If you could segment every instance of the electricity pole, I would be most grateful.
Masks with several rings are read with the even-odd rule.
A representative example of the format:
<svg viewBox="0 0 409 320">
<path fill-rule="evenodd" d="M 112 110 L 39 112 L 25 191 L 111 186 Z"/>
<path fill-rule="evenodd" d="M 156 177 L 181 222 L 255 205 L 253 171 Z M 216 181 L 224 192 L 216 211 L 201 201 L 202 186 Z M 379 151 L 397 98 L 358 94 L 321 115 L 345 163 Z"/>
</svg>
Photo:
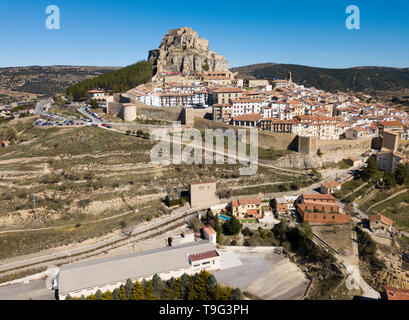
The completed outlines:
<svg viewBox="0 0 409 320">
<path fill-rule="evenodd" d="M 34 216 L 34 220 L 35 220 L 37 219 L 36 214 L 37 209 L 36 209 L 35 194 L 31 195 L 33 196 L 33 204 L 34 204 L 33 208 Z"/>
</svg>

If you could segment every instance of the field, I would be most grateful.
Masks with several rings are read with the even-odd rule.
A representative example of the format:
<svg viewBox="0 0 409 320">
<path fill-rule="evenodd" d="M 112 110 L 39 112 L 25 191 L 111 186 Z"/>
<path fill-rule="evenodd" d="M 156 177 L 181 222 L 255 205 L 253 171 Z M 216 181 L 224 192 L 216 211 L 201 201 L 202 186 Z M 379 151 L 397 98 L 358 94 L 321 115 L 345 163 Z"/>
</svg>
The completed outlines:
<svg viewBox="0 0 409 320">
<path fill-rule="evenodd" d="M 351 228 L 349 224 L 347 225 L 336 225 L 330 226 L 332 225 L 313 226 L 311 227 L 314 233 L 318 235 L 322 239 L 325 241 L 332 247 L 343 254 L 348 256 L 352 254 Z"/>
<path fill-rule="evenodd" d="M 374 206 L 370 211 L 370 214 L 381 214 L 391 218 L 394 222 L 396 226 L 409 230 L 409 191 L 395 197 L 391 199 Z"/>
<path fill-rule="evenodd" d="M 84 128 L 34 128 L 31 121 L 24 123 L 13 123 L 11 129 L 5 125 L 0 126 L 0 139 L 4 139 L 6 134 L 12 129 L 16 132 L 15 142 L 7 148 L 0 148 L 0 258 L 22 255 L 62 245 L 102 236 L 106 234 L 169 212 L 162 202 L 168 188 L 180 188 L 185 191 L 191 181 L 218 181 L 218 191 L 222 193 L 226 188 L 273 182 L 280 184 L 298 179 L 297 174 L 290 174 L 267 168 L 260 167 L 256 175 L 246 178 L 239 175 L 240 165 L 178 165 L 160 166 L 150 162 L 150 151 L 154 145 L 150 140 L 90 127 Z M 14 233 L 4 231 L 24 230 Z"/>
</svg>

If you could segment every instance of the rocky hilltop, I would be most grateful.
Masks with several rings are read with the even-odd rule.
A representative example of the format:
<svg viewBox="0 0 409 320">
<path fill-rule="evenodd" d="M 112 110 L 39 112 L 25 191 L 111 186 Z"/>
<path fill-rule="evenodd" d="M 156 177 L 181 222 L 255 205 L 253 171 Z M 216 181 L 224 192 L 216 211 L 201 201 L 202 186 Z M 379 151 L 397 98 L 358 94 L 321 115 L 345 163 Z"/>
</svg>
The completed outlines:
<svg viewBox="0 0 409 320">
<path fill-rule="evenodd" d="M 208 40 L 198 37 L 198 33 L 189 27 L 179 28 L 180 29 L 169 30 L 169 33 L 165 35 L 158 49 L 150 50 L 148 59 L 157 69 L 157 74 L 164 72 L 183 72 L 186 74 L 207 71 L 228 71 L 228 61 L 221 55 L 217 54 L 210 50 Z"/>
</svg>

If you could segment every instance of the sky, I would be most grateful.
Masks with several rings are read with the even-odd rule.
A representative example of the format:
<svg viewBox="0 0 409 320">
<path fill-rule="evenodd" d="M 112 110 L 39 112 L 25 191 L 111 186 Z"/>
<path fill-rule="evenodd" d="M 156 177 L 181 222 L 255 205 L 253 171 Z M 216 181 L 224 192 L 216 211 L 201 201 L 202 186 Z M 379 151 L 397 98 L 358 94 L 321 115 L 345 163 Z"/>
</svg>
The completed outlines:
<svg viewBox="0 0 409 320">
<path fill-rule="evenodd" d="M 198 32 L 200 37 L 208 38 L 211 50 L 226 57 L 231 67 L 268 62 L 296 64 L 318 67 L 339 68 L 367 66 L 409 67 L 409 0 L 347 0 L 300 0 L 288 1 L 282 0 L 254 1 L 224 0 L 191 1 L 89 0 L 0 0 L 0 67 L 35 65 L 70 65 L 123 66 L 147 59 L 148 51 L 158 47 L 164 35 L 171 29 L 189 26 Z M 60 9 L 60 30 L 50 30 L 46 28 L 46 7 L 54 4 Z M 345 9 L 350 5 L 357 5 L 360 10 L 360 30 L 348 30 L 345 23 L 348 16 Z"/>
</svg>

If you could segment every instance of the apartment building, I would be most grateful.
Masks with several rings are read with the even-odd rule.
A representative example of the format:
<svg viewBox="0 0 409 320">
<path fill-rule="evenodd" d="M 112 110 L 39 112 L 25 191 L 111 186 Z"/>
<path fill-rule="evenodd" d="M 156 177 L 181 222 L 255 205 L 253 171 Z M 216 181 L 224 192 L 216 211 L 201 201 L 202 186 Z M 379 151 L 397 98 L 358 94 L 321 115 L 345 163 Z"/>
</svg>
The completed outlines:
<svg viewBox="0 0 409 320">
<path fill-rule="evenodd" d="M 223 104 L 230 103 L 230 99 L 231 100 L 237 99 L 243 96 L 243 92 L 242 89 L 238 88 L 217 88 L 212 91 L 212 98 L 213 104 Z"/>
<path fill-rule="evenodd" d="M 332 195 L 326 194 L 309 195 L 303 194 L 300 200 L 296 203 L 296 207 L 297 213 L 300 218 L 303 222 L 307 221 L 311 224 L 344 224 L 349 223 L 351 216 L 341 213 L 338 204 L 336 203 L 336 199 Z"/>
</svg>

